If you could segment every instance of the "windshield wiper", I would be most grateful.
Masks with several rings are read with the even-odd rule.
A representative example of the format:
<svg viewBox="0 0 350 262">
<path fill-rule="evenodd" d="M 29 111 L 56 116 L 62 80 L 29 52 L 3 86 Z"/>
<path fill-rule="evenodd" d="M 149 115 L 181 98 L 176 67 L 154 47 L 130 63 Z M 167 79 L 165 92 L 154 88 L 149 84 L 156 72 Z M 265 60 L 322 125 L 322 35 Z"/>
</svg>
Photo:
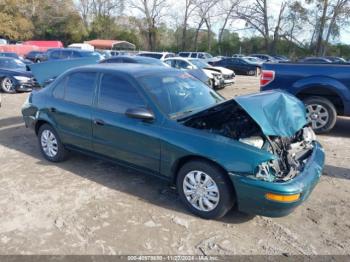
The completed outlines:
<svg viewBox="0 0 350 262">
<path fill-rule="evenodd" d="M 180 117 L 188 114 L 193 112 L 195 110 L 185 110 L 187 111 L 183 111 L 175 113 L 176 114 L 171 115 L 171 119 L 176 119 Z"/>
</svg>

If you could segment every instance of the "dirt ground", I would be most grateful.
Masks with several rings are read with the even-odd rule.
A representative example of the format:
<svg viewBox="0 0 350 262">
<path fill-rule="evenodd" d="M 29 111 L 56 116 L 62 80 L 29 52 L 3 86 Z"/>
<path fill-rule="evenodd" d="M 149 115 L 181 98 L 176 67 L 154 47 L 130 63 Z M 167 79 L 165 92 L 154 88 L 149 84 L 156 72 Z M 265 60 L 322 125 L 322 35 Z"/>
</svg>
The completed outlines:
<svg viewBox="0 0 350 262">
<path fill-rule="evenodd" d="M 281 218 L 270 218 L 243 214 L 232 211 L 222 219 L 215 221 L 207 221 L 191 215 L 180 202 L 175 192 L 164 182 L 106 162 L 78 154 L 72 154 L 69 160 L 63 163 L 53 164 L 44 160 L 40 153 L 34 133 L 23 125 L 20 109 L 28 94 L 2 95 L 2 105 L 0 112 L 0 254 L 172 254 L 212 255 L 235 254 L 350 254 L 350 119 L 339 119 L 335 129 L 329 134 L 318 137 L 325 148 L 327 157 L 325 171 L 319 183 L 306 203 L 299 207 L 291 215 Z M 219 92 L 229 99 L 236 95 L 258 91 L 258 77 L 237 77 L 237 83 Z"/>
</svg>

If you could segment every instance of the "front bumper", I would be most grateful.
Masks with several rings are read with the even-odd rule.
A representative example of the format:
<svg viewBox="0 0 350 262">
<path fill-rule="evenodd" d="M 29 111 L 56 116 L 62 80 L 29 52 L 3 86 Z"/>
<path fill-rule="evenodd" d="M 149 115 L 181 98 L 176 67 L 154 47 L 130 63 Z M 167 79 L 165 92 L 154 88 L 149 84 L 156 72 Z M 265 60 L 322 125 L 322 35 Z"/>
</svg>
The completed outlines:
<svg viewBox="0 0 350 262">
<path fill-rule="evenodd" d="M 229 79 L 224 79 L 224 83 L 225 85 L 234 84 L 235 83 L 235 79 L 233 78 Z"/>
<path fill-rule="evenodd" d="M 31 80 L 23 82 L 17 80 L 17 82 L 15 88 L 17 92 L 27 92 L 31 91 L 35 88 L 39 87 L 38 83 L 33 79 L 31 79 Z"/>
<path fill-rule="evenodd" d="M 298 206 L 307 199 L 321 176 L 325 160 L 325 155 L 322 146 L 317 142 L 315 142 L 313 152 L 305 166 L 303 171 L 296 177 L 290 181 L 279 183 L 268 182 L 254 179 L 245 176 L 229 173 L 231 179 L 235 188 L 237 199 L 238 209 L 243 212 L 272 217 L 278 217 L 286 215 L 290 213 Z M 278 202 L 266 199 L 265 196 L 268 193 L 287 195 L 300 194 L 300 199 L 294 202 L 286 203 Z"/>
</svg>

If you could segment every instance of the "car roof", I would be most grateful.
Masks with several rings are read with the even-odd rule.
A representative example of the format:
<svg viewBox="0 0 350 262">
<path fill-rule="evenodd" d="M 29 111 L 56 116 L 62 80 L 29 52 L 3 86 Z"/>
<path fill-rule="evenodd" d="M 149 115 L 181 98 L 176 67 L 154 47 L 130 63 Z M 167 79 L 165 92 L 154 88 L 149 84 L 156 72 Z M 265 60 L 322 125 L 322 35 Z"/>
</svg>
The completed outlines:
<svg viewBox="0 0 350 262">
<path fill-rule="evenodd" d="M 0 60 L 19 60 L 19 59 L 12 57 L 0 56 Z"/>
<path fill-rule="evenodd" d="M 105 59 L 104 61 L 112 60 L 120 58 L 125 58 L 130 59 L 136 61 L 161 61 L 158 59 L 150 57 L 138 56 L 123 55 L 120 55 L 111 57 Z"/>
<path fill-rule="evenodd" d="M 70 72 L 90 71 L 103 72 L 117 72 L 128 75 L 133 78 L 137 77 L 144 76 L 156 73 L 167 72 L 179 72 L 178 70 L 168 67 L 154 65 L 156 66 L 145 66 L 142 64 L 115 63 L 103 63 L 101 64 L 97 64 L 84 66 L 75 68 L 69 71 Z"/>
<path fill-rule="evenodd" d="M 84 52 L 89 53 L 94 51 L 80 49 L 72 48 L 51 48 L 47 50 L 50 51 L 63 51 L 61 50 L 66 51 L 71 51 Z"/>
<path fill-rule="evenodd" d="M 138 54 L 172 54 L 174 53 L 168 52 L 155 52 L 147 51 L 143 51 Z"/>
</svg>

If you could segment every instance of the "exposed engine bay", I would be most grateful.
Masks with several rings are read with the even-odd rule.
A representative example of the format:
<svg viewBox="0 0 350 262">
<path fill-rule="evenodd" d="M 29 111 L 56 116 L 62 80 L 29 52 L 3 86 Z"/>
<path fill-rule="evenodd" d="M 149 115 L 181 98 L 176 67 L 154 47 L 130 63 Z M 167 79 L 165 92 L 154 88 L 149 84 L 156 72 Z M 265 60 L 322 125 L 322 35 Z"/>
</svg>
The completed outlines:
<svg viewBox="0 0 350 262">
<path fill-rule="evenodd" d="M 184 119 L 183 124 L 189 127 L 208 131 L 208 132 L 224 136 L 258 148 L 269 152 L 276 156 L 277 158 L 268 162 L 263 163 L 258 166 L 255 175 L 256 179 L 272 182 L 281 182 L 290 180 L 297 176 L 303 169 L 307 160 L 312 153 L 313 146 L 313 142 L 316 138 L 312 128 L 305 127 L 298 131 L 294 136 L 290 137 L 266 136 L 262 131 L 260 127 L 252 118 L 249 114 L 236 103 L 225 103 L 196 114 L 191 117 Z"/>
</svg>

